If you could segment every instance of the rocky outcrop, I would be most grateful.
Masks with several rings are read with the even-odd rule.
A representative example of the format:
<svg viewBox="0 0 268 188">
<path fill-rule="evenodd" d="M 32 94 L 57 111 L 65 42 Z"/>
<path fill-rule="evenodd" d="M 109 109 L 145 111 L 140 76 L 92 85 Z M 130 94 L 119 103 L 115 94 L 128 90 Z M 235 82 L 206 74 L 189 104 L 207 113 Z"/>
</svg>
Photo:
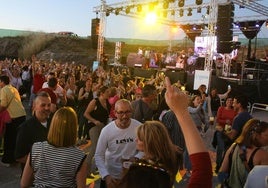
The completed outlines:
<svg viewBox="0 0 268 188">
<path fill-rule="evenodd" d="M 34 53 L 38 59 L 45 61 L 55 60 L 59 62 L 75 62 L 79 63 L 86 64 L 95 60 L 96 58 L 96 50 L 91 48 L 91 40 L 88 38 L 83 38 L 63 36 L 43 35 L 28 35 L 30 36 L 12 37 L 6 37 L 0 38 L 0 59 L 11 58 L 29 59 Z"/>
<path fill-rule="evenodd" d="M 0 58 L 3 59 L 7 57 L 10 58 L 18 58 L 19 56 L 19 50 L 21 47 L 23 39 L 23 37 L 3 37 L 5 38 L 0 38 Z"/>
</svg>

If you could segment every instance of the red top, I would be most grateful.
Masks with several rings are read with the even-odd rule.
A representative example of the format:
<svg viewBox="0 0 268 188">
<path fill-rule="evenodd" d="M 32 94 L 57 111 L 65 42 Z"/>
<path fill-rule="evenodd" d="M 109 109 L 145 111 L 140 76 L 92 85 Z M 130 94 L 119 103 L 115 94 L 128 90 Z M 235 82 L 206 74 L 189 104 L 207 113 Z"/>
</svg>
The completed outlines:
<svg viewBox="0 0 268 188">
<path fill-rule="evenodd" d="M 41 89 L 44 82 L 45 82 L 45 78 L 44 75 L 40 74 L 35 74 L 33 80 L 33 93 L 35 94 Z"/>
<path fill-rule="evenodd" d="M 188 186 L 188 188 L 212 188 L 212 176 L 213 178 L 212 170 L 212 166 L 209 154 L 208 152 L 201 152 L 199 153 L 192 154 L 191 153 L 190 158 L 192 165 L 192 173 Z"/>
<path fill-rule="evenodd" d="M 234 118 L 237 114 L 237 112 L 232 109 L 227 109 L 223 106 L 219 107 L 217 114 L 217 123 L 224 129 L 226 122 L 226 120 L 228 120 L 231 122 L 228 124 L 232 125 L 232 122 Z"/>
</svg>

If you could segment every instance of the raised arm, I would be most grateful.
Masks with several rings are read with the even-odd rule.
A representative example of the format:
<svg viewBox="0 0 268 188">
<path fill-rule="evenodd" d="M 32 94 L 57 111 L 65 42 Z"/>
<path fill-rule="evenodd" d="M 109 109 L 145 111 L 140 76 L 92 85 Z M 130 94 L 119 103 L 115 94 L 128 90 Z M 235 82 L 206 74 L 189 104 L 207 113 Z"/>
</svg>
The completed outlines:
<svg viewBox="0 0 268 188">
<path fill-rule="evenodd" d="M 189 153 L 190 154 L 202 152 L 207 152 L 207 150 L 199 133 L 189 113 L 187 108 L 188 106 L 188 96 L 171 85 L 169 78 L 165 78 L 166 86 L 167 90 L 165 95 L 166 101 L 171 110 L 174 112 L 178 120 L 185 138 L 186 145 Z"/>
<path fill-rule="evenodd" d="M 171 86 L 170 80 L 166 77 L 165 79 L 167 91 L 166 90 L 165 97 L 166 101 L 171 110 L 175 113 L 176 116 L 182 131 L 184 135 L 186 145 L 190 158 L 192 165 L 192 174 L 187 188 L 199 187 L 206 188 L 212 188 L 212 167 L 210 158 L 209 154 L 197 129 L 187 109 L 188 103 L 188 96 L 182 92 L 177 90 L 175 87 Z"/>
</svg>

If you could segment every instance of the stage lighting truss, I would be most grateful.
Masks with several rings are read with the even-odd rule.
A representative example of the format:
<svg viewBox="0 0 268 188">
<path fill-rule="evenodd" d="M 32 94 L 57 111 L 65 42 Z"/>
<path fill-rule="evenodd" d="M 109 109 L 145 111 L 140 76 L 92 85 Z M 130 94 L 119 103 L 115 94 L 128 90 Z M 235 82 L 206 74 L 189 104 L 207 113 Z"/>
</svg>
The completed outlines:
<svg viewBox="0 0 268 188">
<path fill-rule="evenodd" d="M 190 24 L 203 22 L 208 24 L 208 19 L 197 19 L 189 18 L 193 14 L 192 10 L 196 10 L 197 13 L 201 13 L 202 9 L 206 9 L 206 14 L 209 15 L 211 11 L 210 2 L 203 0 L 201 4 L 200 3 L 201 1 L 196 2 L 193 4 L 184 4 L 187 2 L 184 0 L 138 0 L 132 1 L 128 1 L 120 2 L 108 5 L 107 4 L 105 8 L 106 16 L 110 16 L 111 13 L 116 15 L 120 15 L 139 19 L 144 17 L 140 14 L 147 5 L 149 10 L 153 10 L 157 6 L 159 11 L 162 16 L 158 20 L 159 23 L 166 25 L 171 25 L 175 22 L 173 21 L 183 24 L 189 23 Z M 268 16 L 268 7 L 263 6 L 256 2 L 256 0 L 252 0 L 245 4 L 245 0 L 233 0 L 234 3 L 238 5 L 242 5 L 251 10 L 257 11 L 261 15 Z M 102 11 L 100 6 L 92 8 L 94 12 L 98 12 Z M 225 0 L 220 0 L 216 3 L 221 4 L 226 2 Z M 210 22 L 216 23 L 216 18 L 211 18 Z M 184 14 L 185 10 L 188 13 Z M 203 18 L 203 16 L 200 17 Z"/>
<path fill-rule="evenodd" d="M 126 16 L 126 17 L 139 18 L 137 19 L 143 18 L 144 14 L 141 14 L 143 10 L 148 7 L 149 10 L 153 10 L 157 5 L 157 9 L 161 16 L 158 18 L 157 22 L 161 23 L 162 24 L 171 26 L 174 25 L 174 21 L 180 23 L 189 23 L 192 21 L 188 20 L 185 20 L 185 16 L 189 16 L 188 17 L 192 16 L 193 12 L 191 12 L 195 9 L 202 10 L 202 8 L 206 8 L 210 4 L 208 3 L 204 3 L 201 5 L 191 4 L 187 5 L 185 4 L 185 0 L 149 0 L 145 1 L 139 0 L 135 0 L 137 1 L 133 1 L 129 2 L 129 1 L 111 4 L 109 5 L 105 5 L 105 6 L 104 10 L 100 9 L 103 8 L 100 6 L 92 8 L 94 12 L 99 12 L 104 11 L 106 16 L 107 17 L 111 15 L 112 14 Z M 188 12 L 185 15 L 184 12 Z"/>
<path fill-rule="evenodd" d="M 99 0 L 103 3 L 101 5 L 93 8 L 93 12 L 100 13 L 101 23 L 102 27 L 99 42 L 100 46 L 104 37 L 102 36 L 105 29 L 105 18 L 111 14 L 120 15 L 140 19 L 144 19 L 144 14 L 142 14 L 144 6 L 149 6 L 153 7 L 152 5 L 162 7 L 157 11 L 161 11 L 162 17 L 157 20 L 157 22 L 166 25 L 171 26 L 185 24 L 192 24 L 199 23 L 208 24 L 208 33 L 213 33 L 214 24 L 216 23 L 217 11 L 217 5 L 227 3 L 228 0 L 198 0 L 194 1 L 194 4 L 186 4 L 187 0 L 128 0 L 121 2 L 110 4 L 106 4 L 106 0 Z M 258 13 L 255 17 L 257 20 L 261 19 L 262 21 L 264 16 L 267 21 L 268 13 L 268 8 L 260 3 L 257 3 L 257 1 L 264 1 L 262 0 L 249 0 L 251 1 L 243 0 L 232 0 L 233 3 L 239 6 L 243 6 L 243 7 Z M 194 19 L 190 16 L 193 10 L 198 9 L 198 11 L 202 10 L 203 8 L 207 10 L 206 13 L 209 16 L 201 16 L 201 19 Z M 234 17 L 234 21 L 241 21 L 239 17 Z M 247 20 L 254 20 L 254 16 L 250 16 L 252 17 Z M 189 12 L 186 14 L 184 14 L 185 10 Z M 100 50 L 99 55 L 103 52 Z M 97 48 L 102 49 L 102 46 Z M 192 9 L 191 13 L 188 11 Z M 216 3 L 210 3 L 214 1 Z M 202 19 L 205 17 L 207 19 Z"/>
</svg>

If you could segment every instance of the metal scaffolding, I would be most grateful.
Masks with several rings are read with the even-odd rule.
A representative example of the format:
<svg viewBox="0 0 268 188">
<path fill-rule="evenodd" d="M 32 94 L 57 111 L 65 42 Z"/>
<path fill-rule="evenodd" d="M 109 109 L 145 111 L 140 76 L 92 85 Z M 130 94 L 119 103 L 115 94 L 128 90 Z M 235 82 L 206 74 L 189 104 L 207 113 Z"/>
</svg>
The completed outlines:
<svg viewBox="0 0 268 188">
<path fill-rule="evenodd" d="M 213 60 L 213 46 L 215 45 L 215 41 L 213 39 L 214 35 L 215 37 L 216 20 L 218 12 L 218 7 L 216 1 L 217 0 L 211 0 L 210 2 L 208 18 L 208 35 L 207 33 L 208 38 L 207 43 L 208 41 L 207 48 L 207 53 L 205 57 L 204 70 L 208 70 L 209 72 L 212 68 Z"/>
<path fill-rule="evenodd" d="M 104 37 L 106 25 L 106 2 L 105 0 L 101 0 L 101 4 L 100 8 L 98 12 L 95 13 L 98 13 L 100 16 L 100 23 L 99 28 L 98 39 L 97 56 L 97 61 L 100 62 L 101 62 L 102 58 L 104 54 L 103 53 Z"/>
<path fill-rule="evenodd" d="M 255 19 L 267 19 L 268 15 L 268 7 L 265 6 L 255 1 L 260 1 L 258 0 L 210 0 L 199 5 L 194 4 L 190 4 L 178 7 L 178 0 L 134 0 L 129 0 L 115 3 L 107 5 L 105 0 L 101 0 L 101 5 L 93 8 L 93 12 L 95 12 L 100 15 L 100 25 L 98 43 L 97 59 L 100 63 L 103 53 L 104 38 L 106 23 L 106 16 L 112 13 L 118 15 L 134 18 L 143 18 L 143 15 L 139 13 L 138 7 L 146 5 L 149 6 L 158 6 L 161 12 L 166 12 L 166 16 L 163 16 L 158 19 L 159 23 L 170 26 L 186 24 L 194 24 L 202 22 L 205 25 L 209 25 L 203 31 L 203 36 L 208 36 L 208 38 L 215 36 L 216 20 L 218 12 L 218 5 L 227 3 L 232 2 L 240 6 L 240 7 L 249 9 L 261 15 L 255 15 Z M 206 15 L 207 19 L 198 20 L 194 19 L 188 19 L 188 20 L 183 17 L 179 16 L 180 10 L 186 11 L 190 9 L 192 10 L 202 8 L 207 8 L 208 15 Z M 209 48 L 205 59 L 204 70 L 211 70 L 212 66 L 212 59 L 213 55 L 212 48 Z M 214 41 L 211 39 L 207 45 L 209 47 L 215 46 Z M 234 17 L 234 21 L 238 21 L 246 17 Z M 169 3 L 165 9 L 164 7 L 164 3 Z M 254 17 L 252 17 L 247 16 L 248 21 Z"/>
</svg>

